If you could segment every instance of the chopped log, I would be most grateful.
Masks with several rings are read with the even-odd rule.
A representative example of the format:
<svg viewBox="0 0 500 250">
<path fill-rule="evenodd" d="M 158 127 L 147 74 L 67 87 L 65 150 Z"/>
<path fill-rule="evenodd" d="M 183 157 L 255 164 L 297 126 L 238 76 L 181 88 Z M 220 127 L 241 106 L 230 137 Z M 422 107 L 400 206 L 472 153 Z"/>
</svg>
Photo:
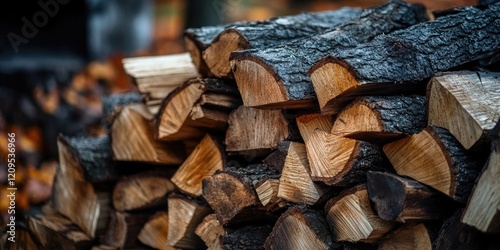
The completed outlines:
<svg viewBox="0 0 500 250">
<path fill-rule="evenodd" d="M 225 141 L 226 147 L 226 151 L 231 155 L 242 155 L 261 156 L 269 154 L 272 150 L 277 148 L 278 142 L 295 138 L 294 129 L 294 124 L 283 116 L 282 110 L 260 110 L 241 106 L 231 113 L 228 120 L 229 126 L 226 132 L 226 137 Z"/>
<path fill-rule="evenodd" d="M 226 234 L 226 231 L 217 219 L 215 214 L 208 214 L 203 220 L 197 227 L 195 230 L 196 235 L 198 235 L 204 242 L 208 249 L 216 249 L 220 248 L 220 236 Z"/>
<path fill-rule="evenodd" d="M 198 78 L 188 81 L 167 96 L 162 103 L 158 118 L 155 137 L 160 140 L 172 141 L 197 138 L 201 138 L 204 133 L 195 127 L 198 123 L 190 119 L 188 119 L 194 106 L 205 92 L 208 92 L 216 94 L 222 94 L 230 96 L 237 97 L 238 93 L 236 87 L 229 84 L 220 79 L 204 78 L 206 79 Z"/>
<path fill-rule="evenodd" d="M 144 103 L 148 104 L 149 111 L 153 114 L 157 114 L 159 106 L 158 100 L 164 99 L 174 88 L 179 86 L 184 82 L 189 79 L 199 76 L 195 65 L 192 63 L 190 55 L 187 53 L 183 53 L 179 54 L 158 56 L 153 56 L 129 58 L 124 58 L 122 63 L 127 74 L 133 78 L 134 82 L 137 86 L 138 90 L 143 96 Z"/>
<path fill-rule="evenodd" d="M 257 219 L 269 219 L 274 217 L 261 203 L 254 188 L 253 183 L 257 183 L 265 179 L 275 179 L 279 178 L 279 174 L 274 170 L 265 165 L 250 165 L 242 168 L 226 167 L 223 171 L 217 170 L 215 174 L 204 179 L 202 188 L 203 196 L 207 201 L 216 214 L 218 220 L 224 225 L 235 224 L 250 221 L 254 221 Z"/>
<path fill-rule="evenodd" d="M 121 212 L 128 211 L 140 210 L 159 206 L 166 203 L 166 199 L 167 195 L 174 191 L 175 187 L 168 177 L 158 172 L 155 171 L 151 172 L 147 172 L 121 178 L 116 184 L 113 191 L 113 205 L 116 210 Z"/>
<path fill-rule="evenodd" d="M 223 132 L 227 129 L 228 125 L 228 119 L 229 115 L 228 112 L 220 111 L 221 110 L 206 107 L 199 104 L 195 104 L 192 109 L 190 114 L 190 118 L 193 122 L 192 126 L 197 128 L 215 132 Z"/>
<path fill-rule="evenodd" d="M 79 227 L 91 238 L 93 238 L 105 230 L 106 224 L 108 222 L 110 203 L 109 191 L 103 187 L 102 189 L 85 180 L 84 172 L 89 172 L 84 170 L 83 166 L 93 160 L 92 164 L 101 163 L 100 157 L 106 152 L 101 152 L 94 154 L 80 154 L 80 158 L 76 156 L 74 148 L 71 147 L 69 141 L 72 144 L 76 141 L 82 142 L 81 147 L 86 149 L 99 150 L 99 148 L 89 146 L 92 144 L 86 144 L 87 139 L 80 140 L 60 138 L 58 139 L 59 157 L 60 164 L 55 177 L 51 201 L 54 208 L 60 213 L 68 218 Z M 103 164 L 94 170 L 99 171 L 106 171 L 106 165 Z"/>
<path fill-rule="evenodd" d="M 358 241 L 370 243 L 377 241 L 394 227 L 396 222 L 386 221 L 377 216 L 370 206 L 370 201 L 368 195 L 367 189 L 365 185 L 359 185 L 344 191 L 336 197 L 329 200 L 325 207 L 325 211 L 327 214 L 327 220 L 333 235 L 333 241 L 339 241 L 358 242 Z"/>
<path fill-rule="evenodd" d="M 300 134 L 306 144 L 306 146 L 308 149 L 312 146 L 307 142 L 310 142 L 310 138 L 313 132 L 317 129 L 327 132 L 331 130 L 333 124 L 332 119 L 328 116 L 324 116 L 320 114 L 316 113 L 301 115 L 296 118 L 297 126 L 300 132 Z"/>
<path fill-rule="evenodd" d="M 389 164 L 386 160 L 381 147 L 364 141 L 360 141 L 335 135 L 318 129 L 316 129 L 309 137 L 307 142 L 309 146 L 307 153 L 311 170 L 311 176 L 313 181 L 320 181 L 328 185 L 340 187 L 349 187 L 366 181 L 366 174 L 369 170 L 380 171 L 384 171 Z"/>
<path fill-rule="evenodd" d="M 436 241 L 435 240 L 433 249 L 439 250 L 456 249 L 464 250 L 467 249 L 474 250 L 491 249 L 489 250 L 498 249 L 500 242 L 497 235 L 488 235 L 482 233 L 473 227 L 467 225 L 460 222 L 460 218 L 463 212 L 463 209 L 459 209 L 448 219 L 444 223 L 439 231 Z"/>
<path fill-rule="evenodd" d="M 475 144 L 478 149 L 483 145 L 489 145 L 489 134 L 500 117 L 500 73 L 461 71 L 463 72 L 452 72 L 439 74 L 431 79 L 428 88 L 428 95 L 429 103 L 428 105 L 429 125 L 439 126 L 448 129 L 453 136 L 463 145 L 465 149 L 471 149 Z"/>
<path fill-rule="evenodd" d="M 205 61 L 202 56 L 202 54 L 207 47 L 209 46 L 213 39 L 225 29 L 228 25 L 218 25 L 216 26 L 211 26 L 196 28 L 189 28 L 184 31 L 184 44 L 186 49 L 189 53 L 192 59 L 192 61 L 196 67 L 199 73 L 203 76 L 210 76 L 210 71 Z"/>
<path fill-rule="evenodd" d="M 282 142 L 283 146 L 280 145 L 280 150 L 283 150 L 283 154 L 286 155 L 281 175 L 279 179 L 278 197 L 291 202 L 313 205 L 317 203 L 330 189 L 330 188 L 320 183 L 314 183 L 311 177 L 311 172 L 308 161 L 305 145 L 301 143 L 293 142 Z"/>
<path fill-rule="evenodd" d="M 207 133 L 186 160 L 179 168 L 171 179 L 174 184 L 183 192 L 193 196 L 198 196 L 202 194 L 202 180 L 207 177 L 213 175 L 216 170 L 221 170 L 225 167 L 226 163 L 225 155 L 223 147 L 216 138 L 208 134 Z"/>
<path fill-rule="evenodd" d="M 471 7 L 454 15 L 448 15 L 437 18 L 431 22 L 420 23 L 405 29 L 396 31 L 386 35 L 381 35 L 369 42 L 352 49 L 340 50 L 317 62 L 309 72 L 323 114 L 331 114 L 338 113 L 347 103 L 355 97 L 365 95 L 395 95 L 411 92 L 416 88 L 424 87 L 417 83 L 424 80 L 439 72 L 488 56 L 490 52 L 500 49 L 500 24 L 496 22 L 500 15 L 500 4 L 495 4 L 484 8 Z"/>
<path fill-rule="evenodd" d="M 385 220 L 391 220 L 403 223 L 415 221 L 434 220 L 444 219 L 449 216 L 452 211 L 458 206 L 454 201 L 445 195 L 418 182 L 409 178 L 402 177 L 388 173 L 369 171 L 367 175 L 367 188 L 370 200 L 374 204 L 373 208 L 377 212 L 378 216 Z"/>
<path fill-rule="evenodd" d="M 421 132 L 426 126 L 426 114 L 425 110 L 426 100 L 424 96 L 376 96 L 362 97 L 355 100 L 339 113 L 332 128 L 331 133 L 344 136 L 349 138 L 377 143 L 381 144 L 403 138 L 405 136 Z"/>
<path fill-rule="evenodd" d="M 145 223 L 144 227 L 141 230 L 137 238 L 144 244 L 151 247 L 162 250 L 172 250 L 177 248 L 169 246 L 167 242 L 169 221 L 168 212 L 159 212 L 152 217 L 149 221 Z"/>
<path fill-rule="evenodd" d="M 28 222 L 29 230 L 35 237 L 38 247 L 33 249 L 70 249 L 77 250 L 90 249 L 94 242 L 95 241 L 91 238 L 76 225 L 68 219 L 52 209 L 48 208 L 44 208 L 44 213 L 34 216 L 28 217 Z M 21 248 L 25 250 L 30 248 Z M 18 237 L 16 240 L 20 240 Z"/>
<path fill-rule="evenodd" d="M 136 92 L 127 92 L 129 93 L 115 94 L 102 97 L 102 109 L 105 125 L 108 126 L 115 112 L 123 107 L 123 106 L 135 103 L 142 103 L 142 98 L 140 94 Z"/>
<path fill-rule="evenodd" d="M 492 151 L 488 160 L 479 178 L 478 178 L 461 220 L 465 224 L 472 226 L 483 232 L 494 233 L 500 233 L 500 213 L 498 209 L 500 206 L 500 199 L 498 178 L 500 175 L 500 122 L 498 122 L 494 131 L 496 133 L 492 133 L 492 137 L 496 138 L 492 146 Z"/>
<path fill-rule="evenodd" d="M 271 233 L 265 242 L 265 249 L 329 249 L 332 245 L 332 236 L 329 231 L 327 222 L 321 213 L 306 206 L 299 205 L 291 208 L 281 215 L 275 225 Z"/>
<path fill-rule="evenodd" d="M 233 94 L 238 94 L 236 95 L 238 96 L 221 93 L 207 92 L 203 94 L 202 95 L 197 103 L 201 105 L 213 107 L 220 109 L 229 110 L 235 109 L 241 105 L 241 100 L 239 97 L 239 92 Z"/>
<path fill-rule="evenodd" d="M 433 224 L 425 224 L 421 223 L 417 224 L 412 223 L 408 223 L 396 229 L 388 234 L 379 244 L 378 249 L 383 250 L 411 250 L 415 249 L 424 250 L 433 250 L 432 245 L 435 240 L 436 239 L 439 227 Z"/>
<path fill-rule="evenodd" d="M 116 249 L 134 249 L 143 248 L 137 236 L 145 224 L 151 216 L 146 213 L 142 214 L 138 213 L 134 214 L 128 213 L 123 213 L 115 211 L 111 213 L 111 217 L 106 231 L 101 238 L 100 243 L 106 246 L 114 247 Z"/>
<path fill-rule="evenodd" d="M 177 248 L 188 249 L 198 249 L 204 246 L 202 241 L 195 233 L 195 229 L 205 216 L 211 213 L 213 211 L 206 204 L 198 200 L 189 199 L 180 195 L 173 194 L 168 197 L 168 216 L 169 220 L 167 241 L 169 245 Z"/>
<path fill-rule="evenodd" d="M 416 180 L 432 187 L 442 192 L 457 201 L 463 203 L 467 201 L 478 173 L 476 163 L 472 160 L 470 156 L 460 144 L 446 129 L 430 126 L 418 134 L 413 135 L 385 145 L 383 149 L 398 174 L 410 177 Z"/>
<path fill-rule="evenodd" d="M 322 32 L 333 29 L 341 23 L 354 19 L 361 13 L 360 9 L 346 7 L 339 10 L 321 12 L 317 13 L 302 13 L 297 15 L 274 18 L 262 21 L 241 23 L 232 25 L 219 34 L 208 47 L 203 51 L 203 57 L 212 74 L 218 77 L 231 77 L 231 72 L 229 60 L 231 52 L 253 48 L 264 48 L 296 39 L 310 36 Z"/>
<path fill-rule="evenodd" d="M 228 250 L 233 250 L 260 249 L 264 249 L 264 243 L 266 239 L 272 231 L 272 226 L 268 225 L 248 225 L 241 228 L 236 229 L 228 233 L 221 236 L 219 241 L 221 249 Z"/>
<path fill-rule="evenodd" d="M 263 108 L 310 108 L 316 106 L 316 97 L 311 79 L 307 76 L 307 72 L 315 62 L 335 51 L 351 48 L 369 41 L 379 34 L 387 33 L 416 24 L 416 23 L 428 20 L 425 10 L 421 5 L 410 4 L 402 1 L 392 1 L 364 11 L 359 17 L 341 24 L 331 31 L 322 34 L 316 33 L 309 37 L 285 43 L 280 45 L 231 53 L 231 63 L 236 81 L 242 94 L 244 106 Z"/>
<path fill-rule="evenodd" d="M 266 180 L 261 182 L 254 185 L 255 189 L 255 190 L 260 201 L 263 206 L 271 205 L 275 204 L 279 206 L 279 204 L 283 202 L 282 201 L 278 196 L 279 187 L 279 183 L 280 183 L 278 179 L 268 179 Z"/>
<path fill-rule="evenodd" d="M 132 104 L 124 107 L 115 115 L 111 125 L 111 145 L 114 160 L 165 164 L 170 165 L 182 163 L 185 158 L 185 153 L 182 149 L 180 142 L 164 142 L 155 140 L 154 135 L 154 116 L 149 112 L 144 104 Z"/>
</svg>

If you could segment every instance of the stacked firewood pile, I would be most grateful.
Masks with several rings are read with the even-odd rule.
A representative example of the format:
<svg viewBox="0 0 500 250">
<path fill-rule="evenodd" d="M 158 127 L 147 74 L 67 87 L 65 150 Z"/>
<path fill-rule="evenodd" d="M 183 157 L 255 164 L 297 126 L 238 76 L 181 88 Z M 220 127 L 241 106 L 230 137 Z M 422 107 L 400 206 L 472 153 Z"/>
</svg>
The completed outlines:
<svg viewBox="0 0 500 250">
<path fill-rule="evenodd" d="M 28 228 L 17 230 L 17 249 L 199 249 L 366 249 L 493 249 L 500 244 L 493 233 L 500 233 L 500 187 L 497 181 L 500 171 L 500 73 L 494 72 L 500 46 L 500 4 L 466 7 L 434 13 L 432 21 L 422 5 L 393 1 L 364 11 L 354 8 L 284 17 L 257 22 L 246 22 L 187 30 L 185 34 L 186 54 L 124 60 L 124 68 L 135 78 L 139 92 L 110 96 L 102 101 L 107 137 L 60 137 L 58 142 L 60 163 L 56 176 L 51 202 L 41 214 L 29 218 Z"/>
</svg>

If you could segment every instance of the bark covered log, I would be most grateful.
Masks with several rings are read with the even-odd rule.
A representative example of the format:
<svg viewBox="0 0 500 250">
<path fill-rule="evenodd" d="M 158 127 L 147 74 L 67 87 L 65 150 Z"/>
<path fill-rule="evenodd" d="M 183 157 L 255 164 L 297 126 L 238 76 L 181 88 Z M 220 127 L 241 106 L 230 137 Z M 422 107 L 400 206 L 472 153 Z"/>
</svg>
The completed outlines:
<svg viewBox="0 0 500 250">
<path fill-rule="evenodd" d="M 430 22 L 425 22 L 385 35 L 381 35 L 369 42 L 352 49 L 338 51 L 319 61 L 309 71 L 319 102 L 322 113 L 327 114 L 338 113 L 353 97 L 363 95 L 394 95 L 410 91 L 415 87 L 422 87 L 418 83 L 430 77 L 437 72 L 442 71 L 488 56 L 490 52 L 500 50 L 500 25 L 498 21 L 500 10 L 500 4 L 494 4 L 484 8 L 478 8 L 472 7 L 456 14 L 440 17 Z"/>
<path fill-rule="evenodd" d="M 220 34 L 228 25 L 218 25 L 216 26 L 209 26 L 197 28 L 189 28 L 184 31 L 184 44 L 186 49 L 189 53 L 192 59 L 192 60 L 198 71 L 202 76 L 211 76 L 210 70 L 206 64 L 205 60 L 203 58 L 202 54 L 216 36 Z"/>
</svg>

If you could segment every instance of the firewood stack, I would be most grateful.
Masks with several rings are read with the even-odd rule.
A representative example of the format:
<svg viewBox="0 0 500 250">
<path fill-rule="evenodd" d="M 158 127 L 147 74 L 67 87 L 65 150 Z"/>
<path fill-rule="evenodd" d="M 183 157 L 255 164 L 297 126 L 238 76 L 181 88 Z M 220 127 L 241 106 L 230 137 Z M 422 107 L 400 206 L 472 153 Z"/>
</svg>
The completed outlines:
<svg viewBox="0 0 500 250">
<path fill-rule="evenodd" d="M 166 56 L 171 68 L 164 69 L 149 57 L 142 65 L 139 59 L 123 61 L 145 72 L 157 71 L 165 85 L 136 79 L 148 93 L 143 100 L 135 93 L 107 97 L 104 103 L 107 138 L 69 138 L 61 136 L 59 140 L 60 165 L 51 202 L 42 213 L 29 219 L 26 236 L 43 249 L 283 249 L 457 249 L 492 249 L 500 243 L 492 233 L 500 233 L 500 196 L 498 180 L 500 169 L 500 73 L 492 71 L 500 50 L 500 4 L 466 7 L 441 12 L 431 21 L 423 5 L 393 1 L 365 10 L 349 8 L 320 13 L 308 13 L 256 22 L 246 22 L 187 30 L 185 40 L 194 64 L 186 66 L 182 55 Z M 164 97 L 169 90 L 154 90 L 159 86 L 174 86 L 186 68 L 197 68 L 201 77 L 189 79 Z M 156 115 L 152 96 L 163 98 Z"/>
</svg>

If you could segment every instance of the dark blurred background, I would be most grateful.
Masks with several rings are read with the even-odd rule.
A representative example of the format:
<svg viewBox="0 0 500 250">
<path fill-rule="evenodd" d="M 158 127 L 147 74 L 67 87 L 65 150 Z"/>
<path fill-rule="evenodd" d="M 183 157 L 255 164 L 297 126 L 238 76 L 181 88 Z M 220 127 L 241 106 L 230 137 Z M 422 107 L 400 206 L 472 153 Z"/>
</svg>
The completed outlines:
<svg viewBox="0 0 500 250">
<path fill-rule="evenodd" d="M 334 9 L 344 6 L 370 7 L 386 1 L 378 0 L 320 0 L 310 1 L 288 0 L 68 0 L 42 0 L 38 1 L 6 1 L 0 11 L 0 196 L 4 196 L 6 178 L 7 132 L 16 132 L 16 182 L 19 190 L 16 197 L 19 210 L 26 210 L 32 204 L 44 203 L 49 197 L 57 162 L 56 138 L 61 133 L 69 135 L 102 135 L 101 116 L 101 96 L 135 90 L 125 74 L 121 62 L 124 57 L 178 53 L 183 52 L 182 33 L 185 28 L 205 26 L 244 20 L 259 20 L 281 15 L 296 14 L 303 11 L 316 11 Z M 412 2 L 422 2 L 431 10 L 445 9 L 463 5 L 474 5 L 477 1 L 465 0 L 425 0 Z M 0 211 L 7 211 L 8 199 L 0 199 Z"/>
</svg>

